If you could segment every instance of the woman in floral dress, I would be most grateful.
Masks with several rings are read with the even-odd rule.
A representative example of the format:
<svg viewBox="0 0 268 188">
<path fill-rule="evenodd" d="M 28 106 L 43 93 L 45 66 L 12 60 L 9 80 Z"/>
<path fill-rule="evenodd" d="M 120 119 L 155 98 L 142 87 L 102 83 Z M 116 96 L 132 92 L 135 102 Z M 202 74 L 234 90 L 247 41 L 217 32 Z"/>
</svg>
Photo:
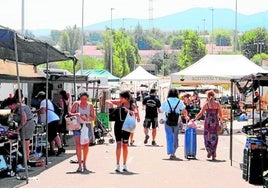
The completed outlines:
<svg viewBox="0 0 268 188">
<path fill-rule="evenodd" d="M 222 110 L 221 106 L 219 102 L 215 100 L 215 91 L 211 90 L 207 92 L 207 101 L 203 106 L 201 110 L 194 119 L 194 121 L 202 117 L 202 116 L 205 112 L 204 131 L 204 142 L 206 149 L 208 158 L 212 157 L 212 161 L 216 159 L 216 152 L 218 141 L 218 131 L 220 128 L 220 123 L 222 123 Z"/>
</svg>

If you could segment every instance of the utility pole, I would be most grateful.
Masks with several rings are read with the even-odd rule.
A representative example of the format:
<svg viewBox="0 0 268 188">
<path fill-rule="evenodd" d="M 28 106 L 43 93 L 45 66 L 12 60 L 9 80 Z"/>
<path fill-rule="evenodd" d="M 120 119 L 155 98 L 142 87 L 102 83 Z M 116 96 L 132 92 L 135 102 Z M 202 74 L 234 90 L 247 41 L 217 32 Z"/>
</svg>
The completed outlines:
<svg viewBox="0 0 268 188">
<path fill-rule="evenodd" d="M 235 2 L 235 29 L 234 44 L 234 51 L 236 55 L 237 53 L 237 0 Z"/>
<path fill-rule="evenodd" d="M 110 73 L 113 74 L 113 46 L 112 48 L 113 42 L 113 34 L 112 27 L 113 13 L 114 8 L 111 8 L 110 17 Z"/>
<path fill-rule="evenodd" d="M 212 19 L 212 31 L 211 44 L 211 54 L 214 54 L 213 49 L 214 35 L 214 8 L 209 9 L 211 10 L 212 14 L 211 13 Z"/>
</svg>

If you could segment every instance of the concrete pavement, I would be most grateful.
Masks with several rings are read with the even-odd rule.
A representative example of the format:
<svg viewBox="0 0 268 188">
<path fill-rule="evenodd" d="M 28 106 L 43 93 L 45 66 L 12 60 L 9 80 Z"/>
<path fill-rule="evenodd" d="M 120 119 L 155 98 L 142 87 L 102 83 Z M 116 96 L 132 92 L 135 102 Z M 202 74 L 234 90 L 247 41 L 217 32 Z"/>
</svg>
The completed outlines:
<svg viewBox="0 0 268 188">
<path fill-rule="evenodd" d="M 136 128 L 134 139 L 135 139 L 134 146 L 129 147 L 128 166 L 129 172 L 125 173 L 114 173 L 115 161 L 115 144 L 108 144 L 109 136 L 105 137 L 105 143 L 103 144 L 90 147 L 87 163 L 88 168 L 94 173 L 86 174 L 79 174 L 74 172 L 77 168 L 77 164 L 72 164 L 68 161 L 77 159 L 73 156 L 51 167 L 50 167 L 34 177 L 30 177 L 29 182 L 26 186 L 24 181 L 19 185 L 25 188 L 30 188 L 34 187 L 43 188 L 75 187 L 112 188 L 119 188 L 123 187 L 134 188 L 140 187 L 144 188 L 159 187 L 182 187 L 192 188 L 196 187 L 209 188 L 217 187 L 218 188 L 228 188 L 232 187 L 241 188 L 262 187 L 260 186 L 252 185 L 242 179 L 242 171 L 240 167 L 243 157 L 243 152 L 246 136 L 238 133 L 233 136 L 233 150 L 232 167 L 230 159 L 230 136 L 220 136 L 217 153 L 217 161 L 212 161 L 206 158 L 206 152 L 204 147 L 202 134 L 197 136 L 198 145 L 197 146 L 197 159 L 189 160 L 184 158 L 184 134 L 179 134 L 179 148 L 176 154 L 177 160 L 169 160 L 169 156 L 166 153 L 166 149 L 165 134 L 163 125 L 159 125 L 156 143 L 157 142 L 158 146 L 151 146 L 151 138 L 145 146 L 143 142 L 144 138 L 142 123 L 141 121 Z M 71 154 L 75 153 L 75 149 L 70 149 L 66 151 Z M 143 112 L 141 112 L 141 119 L 143 119 Z"/>
<path fill-rule="evenodd" d="M 71 164 L 69 160 L 76 160 L 73 138 L 69 140 L 70 147 L 67 147 L 67 153 L 57 157 L 48 157 L 49 164 L 45 167 L 32 167 L 29 171 L 29 183 L 25 186 L 25 181 L 17 180 L 16 177 L 8 177 L 0 179 L 0 187 L 10 188 L 13 187 L 57 187 L 61 186 L 68 187 L 112 187 L 158 187 L 162 186 L 177 187 L 228 187 L 261 187 L 248 184 L 242 178 L 242 170 L 240 170 L 240 164 L 242 163 L 243 151 L 246 136 L 241 133 L 241 128 L 245 125 L 250 124 L 250 121 L 244 122 L 234 122 L 233 153 L 232 167 L 229 155 L 230 151 L 230 136 L 220 136 L 217 157 L 217 161 L 211 161 L 206 159 L 206 153 L 204 149 L 202 130 L 202 122 L 199 122 L 200 126 L 198 129 L 199 134 L 198 137 L 197 160 L 188 160 L 184 158 L 184 134 L 179 134 L 180 146 L 176 154 L 179 159 L 170 161 L 166 153 L 166 149 L 165 134 L 163 125 L 159 125 L 157 139 L 158 146 L 154 147 L 150 145 L 151 139 L 147 145 L 143 144 L 144 137 L 142 125 L 142 122 L 138 123 L 134 138 L 135 140 L 135 146 L 129 148 L 128 166 L 130 173 L 115 174 L 113 170 L 115 166 L 115 144 L 109 144 L 109 136 L 105 137 L 105 144 L 93 146 L 89 148 L 88 167 L 95 173 L 85 174 L 80 174 L 74 173 L 77 168 L 77 164 Z M 144 111 L 140 111 L 140 116 L 143 121 Z M 114 132 L 111 132 L 112 137 Z"/>
</svg>

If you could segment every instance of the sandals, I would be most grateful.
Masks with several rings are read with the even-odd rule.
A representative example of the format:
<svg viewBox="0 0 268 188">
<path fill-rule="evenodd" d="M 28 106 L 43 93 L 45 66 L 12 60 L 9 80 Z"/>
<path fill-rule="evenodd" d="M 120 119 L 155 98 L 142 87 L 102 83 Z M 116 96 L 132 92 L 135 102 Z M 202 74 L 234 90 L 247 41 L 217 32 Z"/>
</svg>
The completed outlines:
<svg viewBox="0 0 268 188">
<path fill-rule="evenodd" d="M 79 168 L 75 171 L 78 173 L 82 173 L 83 171 L 82 172 L 82 167 L 77 167 Z"/>
<path fill-rule="evenodd" d="M 169 159 L 171 160 L 176 159 L 176 156 L 173 154 L 171 154 Z"/>
</svg>

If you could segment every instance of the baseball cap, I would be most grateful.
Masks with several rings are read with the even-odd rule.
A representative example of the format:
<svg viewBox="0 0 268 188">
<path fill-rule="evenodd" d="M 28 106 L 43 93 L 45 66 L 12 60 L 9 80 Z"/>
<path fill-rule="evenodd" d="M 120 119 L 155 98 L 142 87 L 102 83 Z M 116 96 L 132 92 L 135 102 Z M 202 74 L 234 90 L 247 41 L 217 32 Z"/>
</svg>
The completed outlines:
<svg viewBox="0 0 268 188">
<path fill-rule="evenodd" d="M 39 98 L 45 96 L 47 94 L 43 91 L 39 91 L 37 95 L 36 94 L 35 98 Z"/>
</svg>

